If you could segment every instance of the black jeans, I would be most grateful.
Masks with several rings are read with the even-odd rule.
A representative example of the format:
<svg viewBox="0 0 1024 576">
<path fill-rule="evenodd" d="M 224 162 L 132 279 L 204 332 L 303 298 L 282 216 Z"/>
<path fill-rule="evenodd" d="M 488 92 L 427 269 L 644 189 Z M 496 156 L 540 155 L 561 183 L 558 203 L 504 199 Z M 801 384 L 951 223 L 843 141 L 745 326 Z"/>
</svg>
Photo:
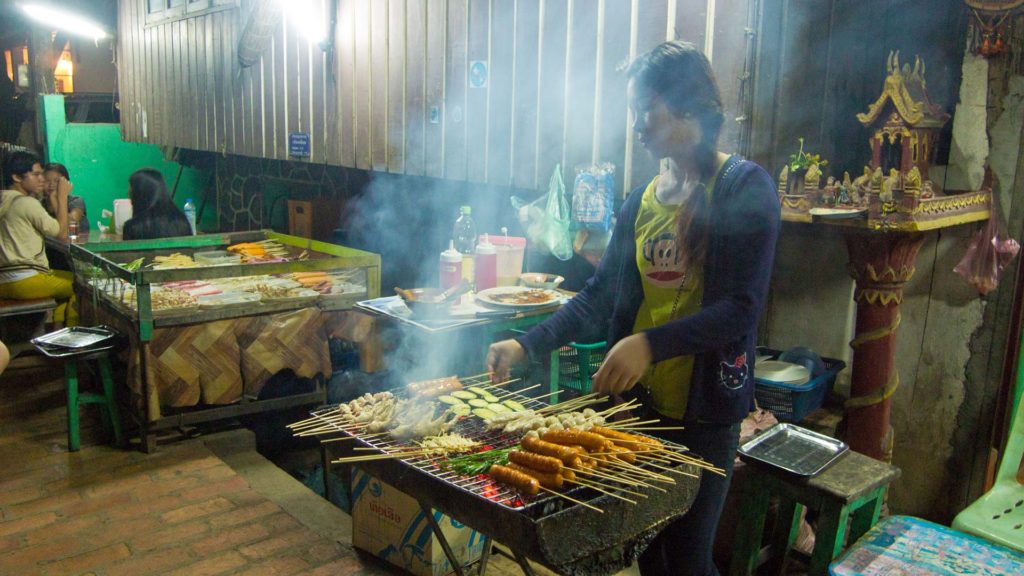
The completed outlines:
<svg viewBox="0 0 1024 576">
<path fill-rule="evenodd" d="M 704 576 L 714 576 L 719 574 L 712 558 L 713 545 L 717 528 L 731 480 L 738 444 L 740 428 L 738 424 L 687 424 L 684 430 L 663 431 L 656 434 L 660 437 L 683 445 L 705 460 L 726 471 L 725 477 L 706 471 L 702 473 L 699 491 L 689 511 L 662 530 L 639 559 L 640 572 L 644 576 L 681 576 L 685 575 Z M 664 425 L 679 426 L 683 423 L 662 417 Z"/>
</svg>

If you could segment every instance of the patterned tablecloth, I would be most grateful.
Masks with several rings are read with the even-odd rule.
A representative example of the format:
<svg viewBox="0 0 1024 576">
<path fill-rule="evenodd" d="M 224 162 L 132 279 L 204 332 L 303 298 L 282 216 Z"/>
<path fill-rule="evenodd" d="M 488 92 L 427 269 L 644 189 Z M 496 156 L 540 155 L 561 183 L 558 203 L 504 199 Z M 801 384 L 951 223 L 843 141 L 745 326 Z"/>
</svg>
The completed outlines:
<svg viewBox="0 0 1024 576">
<path fill-rule="evenodd" d="M 877 524 L 843 554 L 831 564 L 829 573 L 838 576 L 955 576 L 970 575 L 999 576 L 1024 574 L 1024 554 L 967 534 L 930 522 L 907 516 L 891 516 Z"/>
</svg>

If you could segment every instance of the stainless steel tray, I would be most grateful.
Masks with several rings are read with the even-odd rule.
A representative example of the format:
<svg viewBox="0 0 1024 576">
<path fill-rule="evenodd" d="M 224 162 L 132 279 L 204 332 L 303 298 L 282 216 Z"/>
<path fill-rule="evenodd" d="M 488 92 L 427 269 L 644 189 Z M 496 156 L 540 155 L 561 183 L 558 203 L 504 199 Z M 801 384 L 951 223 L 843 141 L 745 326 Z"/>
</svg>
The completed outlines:
<svg viewBox="0 0 1024 576">
<path fill-rule="evenodd" d="M 780 423 L 741 445 L 739 449 L 740 456 L 745 459 L 750 459 L 774 466 L 791 473 L 802 476 L 815 476 L 824 470 L 848 450 L 848 446 L 842 441 L 787 423 Z"/>
<path fill-rule="evenodd" d="M 76 349 L 95 346 L 115 337 L 117 332 L 104 326 L 95 327 L 74 327 L 66 328 L 40 336 L 31 340 L 31 343 L 44 346 L 51 349 L 55 348 Z"/>
</svg>

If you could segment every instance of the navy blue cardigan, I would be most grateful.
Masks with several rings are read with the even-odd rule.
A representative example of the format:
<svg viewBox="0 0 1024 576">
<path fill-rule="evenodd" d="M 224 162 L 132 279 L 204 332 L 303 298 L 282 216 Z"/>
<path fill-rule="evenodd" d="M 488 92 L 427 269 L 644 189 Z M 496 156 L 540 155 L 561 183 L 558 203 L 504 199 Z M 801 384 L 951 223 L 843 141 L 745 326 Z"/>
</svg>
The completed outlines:
<svg viewBox="0 0 1024 576">
<path fill-rule="evenodd" d="M 768 291 L 780 221 L 780 204 L 771 178 L 760 166 L 732 155 L 724 165 L 711 196 L 711 230 L 704 268 L 704 291 L 700 311 L 646 331 L 654 362 L 681 355 L 696 355 L 685 421 L 732 423 L 742 420 L 753 407 L 753 364 L 757 325 Z M 595 273 L 579 293 L 551 317 L 518 339 L 533 359 L 586 334 L 605 333 L 609 348 L 632 332 L 637 312 L 644 298 L 641 277 L 635 261 L 635 223 L 645 185 L 633 189 L 619 213 L 611 241 Z"/>
</svg>

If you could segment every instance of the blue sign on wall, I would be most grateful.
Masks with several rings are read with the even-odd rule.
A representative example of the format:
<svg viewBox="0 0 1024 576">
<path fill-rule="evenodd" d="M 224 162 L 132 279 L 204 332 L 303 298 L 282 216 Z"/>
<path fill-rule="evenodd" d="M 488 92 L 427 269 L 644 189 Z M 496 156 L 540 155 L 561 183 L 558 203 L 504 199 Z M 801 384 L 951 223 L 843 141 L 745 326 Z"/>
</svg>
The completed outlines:
<svg viewBox="0 0 1024 576">
<path fill-rule="evenodd" d="M 289 156 L 306 158 L 310 157 L 311 142 L 309 133 L 301 132 L 289 132 L 288 137 L 288 150 Z"/>
</svg>

